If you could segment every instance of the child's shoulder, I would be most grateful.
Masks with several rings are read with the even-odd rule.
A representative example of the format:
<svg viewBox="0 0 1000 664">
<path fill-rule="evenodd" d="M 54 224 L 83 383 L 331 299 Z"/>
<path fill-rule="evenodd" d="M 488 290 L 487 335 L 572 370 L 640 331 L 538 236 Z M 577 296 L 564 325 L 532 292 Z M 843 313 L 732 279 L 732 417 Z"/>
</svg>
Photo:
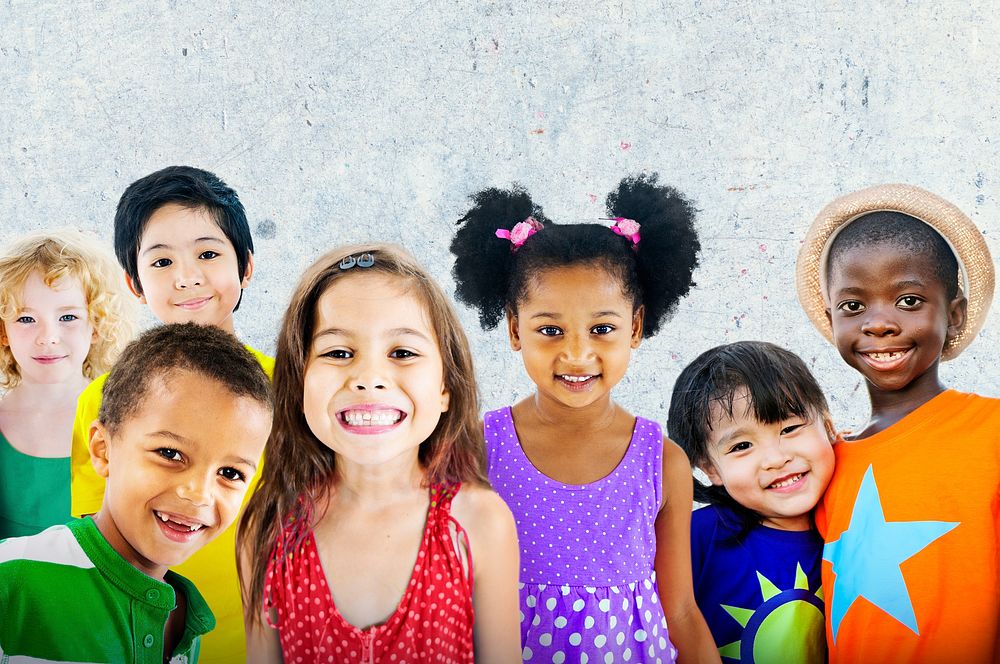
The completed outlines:
<svg viewBox="0 0 1000 664">
<path fill-rule="evenodd" d="M 471 540 L 482 542 L 500 542 L 509 537 L 516 537 L 516 530 L 512 513 L 507 505 L 493 489 L 470 482 L 466 482 L 462 486 L 452 501 L 451 514 L 469 534 Z"/>
<path fill-rule="evenodd" d="M 510 510 L 500 496 L 490 488 L 473 482 L 467 482 L 462 484 L 452 501 L 452 513 L 466 528 L 465 521 L 471 523 L 476 520 L 503 517 L 510 514 Z"/>
<path fill-rule="evenodd" d="M 727 508 L 723 506 L 713 504 L 709 504 L 702 507 L 695 509 L 692 513 L 691 521 L 693 533 L 713 533 L 721 529 L 730 530 L 732 525 L 737 523 L 737 515 Z"/>
<path fill-rule="evenodd" d="M 76 522 L 66 525 L 54 525 L 34 535 L 0 540 L 0 567 L 8 563 L 19 561 L 60 564 L 83 568 L 93 567 L 93 564 L 73 533 Z"/>
</svg>

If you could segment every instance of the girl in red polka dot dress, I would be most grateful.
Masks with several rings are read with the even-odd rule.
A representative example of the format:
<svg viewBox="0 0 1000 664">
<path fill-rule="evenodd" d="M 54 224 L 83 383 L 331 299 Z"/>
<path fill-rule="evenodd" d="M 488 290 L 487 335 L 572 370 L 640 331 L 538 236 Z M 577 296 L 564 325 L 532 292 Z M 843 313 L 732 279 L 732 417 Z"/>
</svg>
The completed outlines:
<svg viewBox="0 0 1000 664">
<path fill-rule="evenodd" d="M 274 379 L 276 405 L 266 467 L 241 523 L 238 540 L 250 662 L 337 663 L 511 662 L 519 659 L 516 532 L 511 512 L 485 482 L 482 436 L 472 362 L 466 337 L 445 294 L 407 253 L 391 245 L 373 244 L 332 250 L 306 271 L 293 295 L 278 341 Z"/>
</svg>

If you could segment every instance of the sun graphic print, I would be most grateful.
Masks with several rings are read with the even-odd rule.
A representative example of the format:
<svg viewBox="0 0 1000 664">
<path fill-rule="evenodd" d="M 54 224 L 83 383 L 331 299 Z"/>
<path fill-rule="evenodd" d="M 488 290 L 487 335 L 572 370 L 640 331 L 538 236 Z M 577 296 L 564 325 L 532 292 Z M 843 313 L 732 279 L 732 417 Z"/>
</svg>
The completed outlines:
<svg viewBox="0 0 1000 664">
<path fill-rule="evenodd" d="M 793 588 L 782 590 L 757 570 L 757 575 L 763 602 L 755 608 L 748 608 L 720 605 L 743 629 L 741 638 L 718 649 L 724 660 L 748 664 L 792 663 L 821 664 L 826 661 L 822 586 L 810 590 L 808 578 L 797 562 Z"/>
</svg>

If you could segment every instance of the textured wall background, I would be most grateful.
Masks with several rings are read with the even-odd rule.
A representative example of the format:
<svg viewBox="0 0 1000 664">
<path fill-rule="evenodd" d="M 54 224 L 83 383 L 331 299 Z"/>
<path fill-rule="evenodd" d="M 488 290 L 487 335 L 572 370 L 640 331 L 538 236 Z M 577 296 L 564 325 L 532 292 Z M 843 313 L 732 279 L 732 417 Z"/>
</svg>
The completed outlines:
<svg viewBox="0 0 1000 664">
<path fill-rule="evenodd" d="M 839 426 L 859 425 L 868 413 L 863 385 L 809 324 L 794 298 L 793 261 L 808 223 L 825 202 L 844 192 L 888 180 L 920 185 L 953 200 L 980 225 L 995 256 L 1000 256 L 998 126 L 1000 33 L 996 11 L 963 3 L 703 1 L 464 2 L 451 0 L 371 0 L 367 2 L 66 2 L 2 0 L 0 18 L 0 241 L 27 230 L 68 224 L 94 230 L 109 241 L 115 203 L 131 180 L 169 164 L 188 163 L 215 171 L 237 189 L 247 208 L 257 244 L 257 270 L 236 324 L 243 338 L 272 352 L 280 315 L 299 272 L 328 245 L 384 237 L 409 247 L 450 290 L 450 235 L 470 193 L 485 186 L 522 182 L 555 220 L 574 221 L 603 217 L 603 196 L 627 173 L 654 169 L 698 204 L 704 251 L 695 289 L 660 336 L 643 344 L 617 396 L 637 412 L 664 420 L 673 379 L 687 362 L 711 345 L 739 339 L 770 339 L 802 354 L 827 388 Z M 472 311 L 462 310 L 475 350 L 484 407 L 500 407 L 532 387 L 501 332 L 481 333 Z M 995 307 L 980 340 L 942 372 L 951 385 L 1000 397 L 1000 318 Z"/>
</svg>

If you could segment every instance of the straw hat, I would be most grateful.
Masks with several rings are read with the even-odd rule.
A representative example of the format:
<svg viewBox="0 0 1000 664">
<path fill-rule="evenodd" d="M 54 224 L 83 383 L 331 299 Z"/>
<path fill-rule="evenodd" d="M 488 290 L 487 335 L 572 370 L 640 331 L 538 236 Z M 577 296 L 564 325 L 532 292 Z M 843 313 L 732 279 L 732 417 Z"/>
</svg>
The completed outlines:
<svg viewBox="0 0 1000 664">
<path fill-rule="evenodd" d="M 955 358 L 972 342 L 984 323 L 994 292 L 995 278 L 992 258 L 980 231 L 964 213 L 951 203 L 932 193 L 914 186 L 902 184 L 885 184 L 871 187 L 837 198 L 821 210 L 809 230 L 799 253 L 796 268 L 796 283 L 799 300 L 813 324 L 827 340 L 832 341 L 832 329 L 825 312 L 828 307 L 825 274 L 829 248 L 838 232 L 848 224 L 867 213 L 879 211 L 898 211 L 912 216 L 934 228 L 947 242 L 957 257 L 959 268 L 959 288 L 968 300 L 967 317 L 964 325 L 957 336 L 945 345 L 942 355 L 943 361 Z"/>
</svg>

